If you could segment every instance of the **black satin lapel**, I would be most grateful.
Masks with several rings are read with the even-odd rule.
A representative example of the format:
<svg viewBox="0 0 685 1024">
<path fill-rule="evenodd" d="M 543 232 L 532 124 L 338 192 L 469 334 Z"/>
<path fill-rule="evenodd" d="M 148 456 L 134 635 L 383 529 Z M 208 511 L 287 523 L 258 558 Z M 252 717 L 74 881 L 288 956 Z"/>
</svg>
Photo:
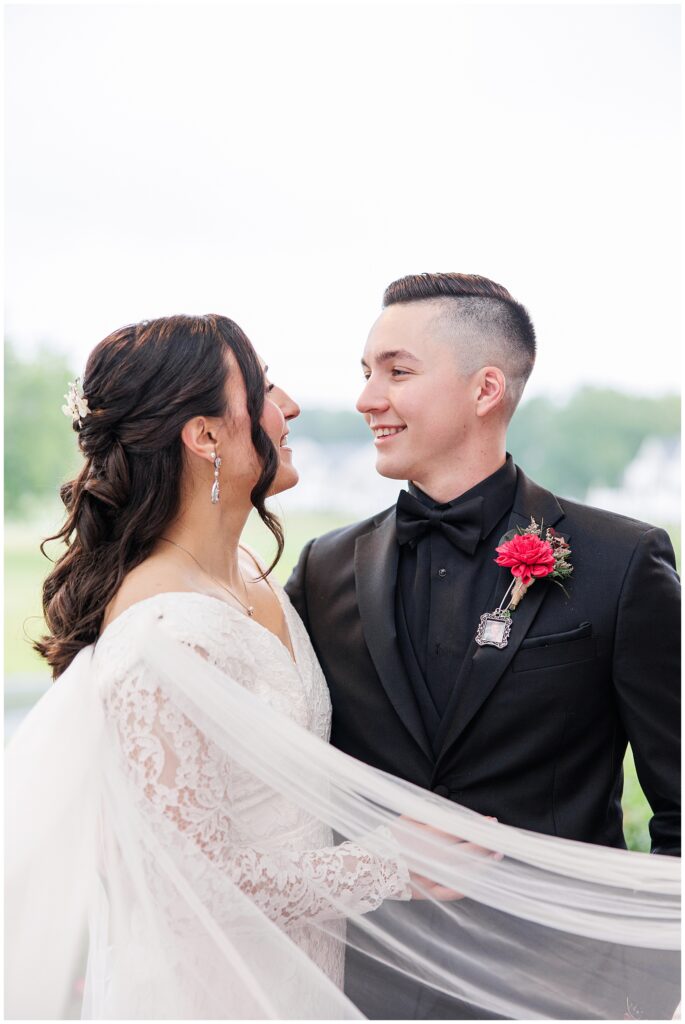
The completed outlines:
<svg viewBox="0 0 685 1024">
<path fill-rule="evenodd" d="M 508 530 L 520 526 L 525 527 L 529 525 L 531 516 L 535 518 L 538 524 L 542 526 L 543 532 L 548 527 L 554 526 L 564 516 L 564 511 L 558 500 L 551 492 L 537 484 L 525 475 L 521 469 L 517 467 L 517 488 L 512 511 L 509 521 Z"/>
<path fill-rule="evenodd" d="M 512 615 L 512 627 L 507 648 L 481 647 L 472 640 L 455 684 L 454 690 L 435 741 L 440 759 L 459 737 L 497 684 L 529 631 L 543 601 L 554 584 L 548 580 L 539 580 L 532 585 Z M 529 525 L 531 516 L 545 529 L 556 524 L 565 515 L 555 496 L 527 478 L 519 468 L 516 496 L 506 531 Z M 481 613 L 494 610 L 500 603 L 511 581 L 509 572 L 500 568 L 487 608 L 482 609 Z M 473 624 L 473 637 L 479 624 L 476 619 Z"/>
<path fill-rule="evenodd" d="M 395 592 L 399 559 L 394 514 L 391 513 L 374 531 L 357 538 L 354 562 L 357 599 L 365 641 L 385 691 L 402 722 L 427 756 L 433 761 L 434 756 L 411 685 L 401 658 L 397 639 L 395 617 Z"/>
</svg>

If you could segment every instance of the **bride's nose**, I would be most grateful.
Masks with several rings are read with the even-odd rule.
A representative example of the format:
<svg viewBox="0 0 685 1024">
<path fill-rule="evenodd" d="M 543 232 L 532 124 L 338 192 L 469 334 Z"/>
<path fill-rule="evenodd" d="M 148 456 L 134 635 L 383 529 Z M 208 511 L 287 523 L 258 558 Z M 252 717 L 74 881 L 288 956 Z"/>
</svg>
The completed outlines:
<svg viewBox="0 0 685 1024">
<path fill-rule="evenodd" d="M 287 422 L 288 421 L 294 419 L 300 415 L 300 407 L 286 392 L 279 389 L 280 391 L 278 404 Z"/>
</svg>

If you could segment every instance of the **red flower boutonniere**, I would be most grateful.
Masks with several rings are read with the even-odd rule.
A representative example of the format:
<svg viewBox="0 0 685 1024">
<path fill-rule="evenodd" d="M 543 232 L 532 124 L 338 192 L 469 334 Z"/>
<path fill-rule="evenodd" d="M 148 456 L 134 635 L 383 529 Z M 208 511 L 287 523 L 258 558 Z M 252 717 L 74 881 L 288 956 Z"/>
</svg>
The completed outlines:
<svg viewBox="0 0 685 1024">
<path fill-rule="evenodd" d="M 531 515 L 530 524 L 525 529 L 519 528 L 505 535 L 496 549 L 498 556 L 495 560 L 496 564 L 510 569 L 513 579 L 497 609 L 481 616 L 475 639 L 480 646 L 493 646 L 501 648 L 506 647 L 511 627 L 511 615 L 527 591 L 537 579 L 549 577 L 565 589 L 561 582 L 574 571 L 568 559 L 572 551 L 565 539 L 552 528 L 547 528 L 543 540 L 542 529 Z"/>
<path fill-rule="evenodd" d="M 495 560 L 498 565 L 509 568 L 514 578 L 509 589 L 513 591 L 507 609 L 513 611 L 527 591 L 537 579 L 549 577 L 557 582 L 568 577 L 574 570 L 568 559 L 572 551 L 565 539 L 552 528 L 546 529 L 544 541 L 542 537 L 542 529 L 532 516 L 529 526 L 524 529 L 519 528 L 506 535 L 496 549 L 498 556 Z"/>
</svg>

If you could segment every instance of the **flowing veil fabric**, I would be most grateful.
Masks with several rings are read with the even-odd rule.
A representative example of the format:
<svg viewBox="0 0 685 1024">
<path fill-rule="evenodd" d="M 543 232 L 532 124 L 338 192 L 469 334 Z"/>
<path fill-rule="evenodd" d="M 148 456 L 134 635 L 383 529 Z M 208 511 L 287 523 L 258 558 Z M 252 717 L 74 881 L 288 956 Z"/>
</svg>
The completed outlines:
<svg viewBox="0 0 685 1024">
<path fill-rule="evenodd" d="M 414 1016 L 426 991 L 469 1008 L 465 1016 L 582 1019 L 622 1017 L 627 1000 L 662 999 L 665 1017 L 675 1010 L 679 938 L 679 862 L 671 858 L 631 853 L 528 833 L 499 824 L 349 758 L 280 713 L 207 661 L 203 652 L 173 640 L 152 616 L 141 612 L 126 639 L 158 711 L 135 706 L 115 723 L 108 717 L 96 647 L 85 649 L 23 723 L 8 749 L 6 765 L 6 1016 L 11 1019 L 68 1017 L 142 1019 L 355 1019 L 384 1004 L 389 986 L 406 996 L 406 1018 Z M 228 752 L 234 775 L 243 781 L 221 854 L 188 826 L 188 781 L 176 778 L 191 729 L 213 751 Z M 263 805 L 268 815 L 295 806 L 301 835 L 283 834 L 281 843 L 241 841 L 242 823 Z M 408 900 L 408 870 L 464 897 Z M 151 781 L 163 777 L 173 763 L 176 777 L 161 803 Z M 155 717 L 126 741 L 121 727 L 138 715 Z M 332 950 L 328 968 L 310 954 L 320 946 Z"/>
</svg>

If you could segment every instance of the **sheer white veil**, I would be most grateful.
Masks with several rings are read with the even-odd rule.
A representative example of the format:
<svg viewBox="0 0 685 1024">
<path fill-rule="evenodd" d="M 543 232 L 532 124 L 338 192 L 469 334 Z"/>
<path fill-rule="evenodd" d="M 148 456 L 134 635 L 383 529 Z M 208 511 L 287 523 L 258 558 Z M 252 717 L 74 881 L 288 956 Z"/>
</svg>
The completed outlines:
<svg viewBox="0 0 685 1024">
<path fill-rule="evenodd" d="M 95 648 L 85 648 L 19 728 L 8 749 L 6 764 L 6 1015 L 9 1019 L 83 1017 L 182 1019 L 342 1019 L 383 1015 L 383 1007 L 403 1007 L 405 1017 L 620 1018 L 635 1003 L 650 1017 L 670 1017 L 678 1001 L 679 860 L 555 839 L 498 824 L 342 754 L 270 707 L 193 650 L 169 638 L 151 617 L 142 616 L 127 638 L 163 696 L 258 785 L 251 798 L 268 791 L 297 806 L 334 846 L 347 841 L 403 871 L 439 884 L 446 891 L 423 900 L 388 899 L 372 914 L 353 912 L 344 894 L 332 893 L 325 870 L 307 877 L 328 911 L 301 925 L 345 948 L 344 989 L 309 958 L 290 930 L 267 914 L 257 888 L 247 888 L 164 817 L 127 772 L 118 734 L 105 717 Z M 283 862 L 295 892 L 302 883 L 294 864 Z M 242 805 L 234 807 L 238 831 Z M 443 899 L 451 891 L 465 897 Z"/>
</svg>

